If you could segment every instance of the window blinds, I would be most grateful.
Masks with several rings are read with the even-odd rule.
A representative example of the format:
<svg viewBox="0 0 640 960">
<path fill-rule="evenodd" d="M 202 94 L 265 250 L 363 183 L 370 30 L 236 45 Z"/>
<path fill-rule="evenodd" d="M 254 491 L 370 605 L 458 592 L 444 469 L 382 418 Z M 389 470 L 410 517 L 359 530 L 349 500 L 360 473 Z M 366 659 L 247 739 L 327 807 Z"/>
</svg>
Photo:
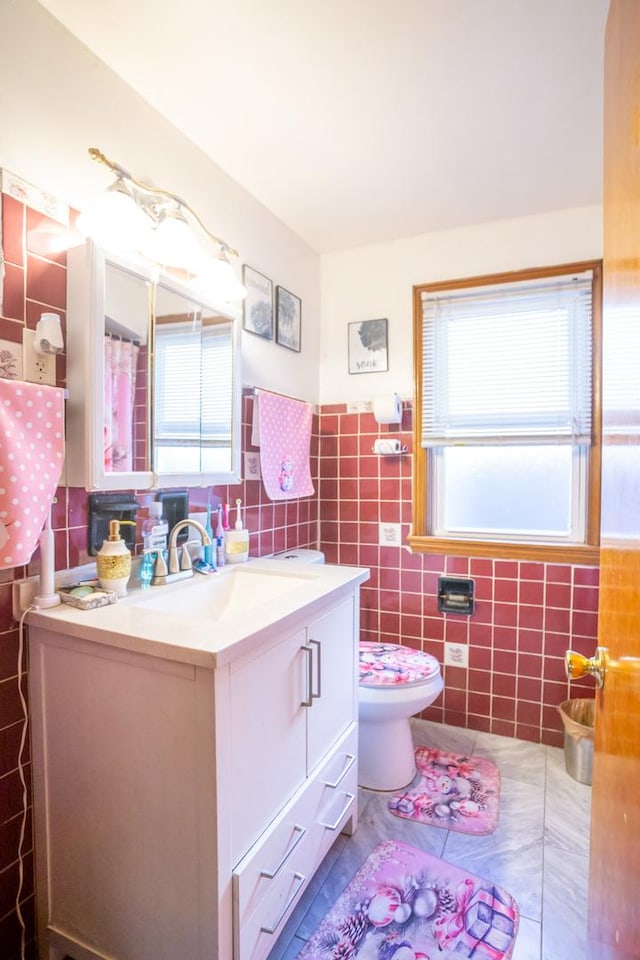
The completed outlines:
<svg viewBox="0 0 640 960">
<path fill-rule="evenodd" d="M 426 447 L 460 444 L 516 443 L 521 444 L 557 442 L 587 444 L 591 441 L 592 375 L 592 271 L 580 274 L 422 294 L 422 445 Z"/>
<path fill-rule="evenodd" d="M 182 324 L 164 324 L 156 326 L 155 354 L 155 383 L 154 414 L 156 442 L 208 443 L 229 442 L 231 417 L 232 343 L 228 325 L 186 326 Z"/>
</svg>

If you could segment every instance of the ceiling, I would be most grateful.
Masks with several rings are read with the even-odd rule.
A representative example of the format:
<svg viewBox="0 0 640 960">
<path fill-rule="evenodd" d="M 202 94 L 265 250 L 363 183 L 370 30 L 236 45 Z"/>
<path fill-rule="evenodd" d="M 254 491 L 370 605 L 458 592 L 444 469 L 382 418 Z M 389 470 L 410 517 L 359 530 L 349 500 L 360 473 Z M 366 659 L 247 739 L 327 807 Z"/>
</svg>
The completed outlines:
<svg viewBox="0 0 640 960">
<path fill-rule="evenodd" d="M 602 104 L 604 29 L 609 0 L 274 0 L 189 0 L 163 5 L 154 0 L 41 0 L 42 5 L 223 169 L 319 253 L 487 221 L 601 202 Z"/>
</svg>

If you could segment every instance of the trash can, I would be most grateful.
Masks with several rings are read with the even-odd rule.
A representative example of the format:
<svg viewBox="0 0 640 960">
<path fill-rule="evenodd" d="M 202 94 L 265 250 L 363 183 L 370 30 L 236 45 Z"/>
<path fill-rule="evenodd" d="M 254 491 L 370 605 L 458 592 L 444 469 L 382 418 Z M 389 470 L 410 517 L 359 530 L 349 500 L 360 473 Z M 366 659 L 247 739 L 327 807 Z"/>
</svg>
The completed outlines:
<svg viewBox="0 0 640 960">
<path fill-rule="evenodd" d="M 592 785 L 593 746 L 595 709 L 595 699 L 580 699 L 576 698 L 565 701 L 558 706 L 564 726 L 564 749 L 566 770 L 573 779 L 584 784 Z"/>
</svg>

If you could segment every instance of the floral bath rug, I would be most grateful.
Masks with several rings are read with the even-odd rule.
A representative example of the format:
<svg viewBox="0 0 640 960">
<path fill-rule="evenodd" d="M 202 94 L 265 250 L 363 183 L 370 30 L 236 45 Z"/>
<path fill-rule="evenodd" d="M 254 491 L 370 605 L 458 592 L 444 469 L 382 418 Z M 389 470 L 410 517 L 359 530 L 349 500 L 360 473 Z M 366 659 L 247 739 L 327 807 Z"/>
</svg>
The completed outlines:
<svg viewBox="0 0 640 960">
<path fill-rule="evenodd" d="M 499 772 L 497 766 L 488 759 L 447 752 L 420 746 L 416 751 L 416 764 L 420 779 L 417 783 L 392 797 L 389 802 L 390 811 L 400 817 L 473 835 L 485 835 L 494 831 L 498 821 L 499 793 Z"/>
<path fill-rule="evenodd" d="M 479 960 L 506 960 L 511 957 L 519 922 L 517 902 L 505 890 L 410 845 L 396 841 L 386 841 L 377 846 L 321 923 L 299 956 L 298 960 L 446 960 L 459 960 L 470 957 Z"/>
</svg>

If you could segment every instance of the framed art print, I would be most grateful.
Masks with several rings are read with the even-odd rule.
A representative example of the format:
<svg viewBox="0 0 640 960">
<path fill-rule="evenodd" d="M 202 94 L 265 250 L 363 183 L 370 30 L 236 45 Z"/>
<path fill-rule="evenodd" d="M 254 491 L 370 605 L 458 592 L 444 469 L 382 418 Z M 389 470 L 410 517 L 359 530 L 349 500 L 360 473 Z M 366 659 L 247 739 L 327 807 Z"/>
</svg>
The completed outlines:
<svg viewBox="0 0 640 960">
<path fill-rule="evenodd" d="M 276 290 L 276 342 L 282 346 L 300 353 L 301 347 L 301 300 L 283 287 L 277 285 Z"/>
<path fill-rule="evenodd" d="M 349 374 L 355 374 L 384 371 L 388 371 L 388 320 L 384 318 L 348 323 L 348 338 Z"/>
<path fill-rule="evenodd" d="M 244 329 L 265 339 L 272 340 L 274 333 L 273 284 L 271 280 L 245 263 L 243 267 L 243 282 L 247 291 L 247 296 L 244 302 L 243 325 Z"/>
</svg>

